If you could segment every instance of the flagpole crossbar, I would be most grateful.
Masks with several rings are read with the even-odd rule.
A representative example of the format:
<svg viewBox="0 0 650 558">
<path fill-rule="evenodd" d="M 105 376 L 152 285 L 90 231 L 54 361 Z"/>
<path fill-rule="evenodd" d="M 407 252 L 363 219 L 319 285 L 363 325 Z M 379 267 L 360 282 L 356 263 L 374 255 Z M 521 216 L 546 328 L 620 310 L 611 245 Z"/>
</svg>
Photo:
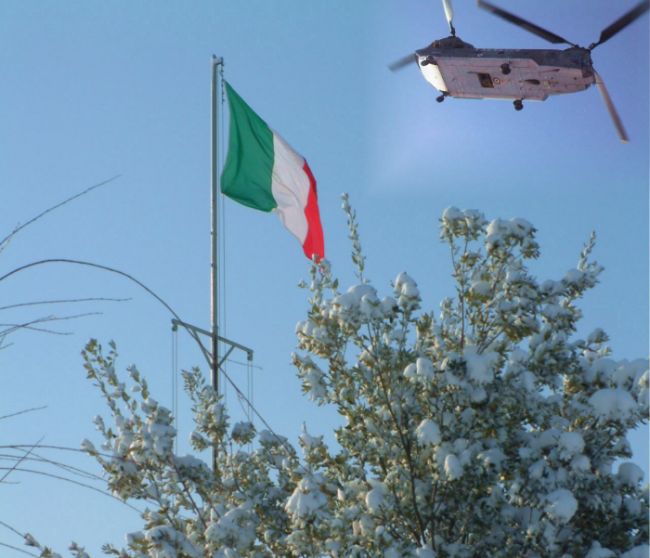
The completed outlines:
<svg viewBox="0 0 650 558">
<path fill-rule="evenodd" d="M 220 368 L 234 349 L 239 349 L 246 353 L 248 362 L 252 362 L 254 351 L 251 349 L 241 344 L 224 337 L 217 335 L 216 339 L 230 346 L 225 355 L 220 359 L 218 364 Z M 179 326 L 196 333 L 204 335 L 213 339 L 214 337 L 212 332 L 177 319 L 172 319 L 172 328 L 175 332 Z"/>
</svg>

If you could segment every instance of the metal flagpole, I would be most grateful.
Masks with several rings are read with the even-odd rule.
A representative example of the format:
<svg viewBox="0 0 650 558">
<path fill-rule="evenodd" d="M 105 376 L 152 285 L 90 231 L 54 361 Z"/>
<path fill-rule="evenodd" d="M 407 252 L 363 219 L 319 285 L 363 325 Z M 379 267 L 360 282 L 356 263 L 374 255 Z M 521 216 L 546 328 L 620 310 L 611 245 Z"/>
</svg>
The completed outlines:
<svg viewBox="0 0 650 558">
<path fill-rule="evenodd" d="M 218 373 L 219 369 L 218 340 L 218 303 L 217 232 L 217 209 L 219 186 L 218 155 L 218 85 L 219 71 L 223 66 L 223 58 L 212 55 L 212 104 L 211 179 L 211 306 L 211 327 L 212 355 L 211 378 L 212 386 L 217 394 L 219 390 L 219 378 Z M 213 470 L 216 470 L 217 450 L 213 447 Z"/>
<path fill-rule="evenodd" d="M 218 166 L 218 105 L 220 88 L 219 80 L 223 81 L 223 57 L 212 56 L 212 75 L 211 108 L 212 115 L 211 130 L 211 327 L 209 331 L 180 320 L 177 315 L 172 321 L 173 331 L 180 326 L 187 330 L 197 341 L 203 351 L 203 345 L 198 339 L 198 334 L 209 336 L 211 340 L 211 386 L 218 395 L 219 389 L 219 370 L 233 351 L 237 349 L 245 352 L 250 363 L 253 359 L 253 350 L 245 346 L 219 335 L 218 320 L 218 271 L 217 214 L 218 195 L 220 188 L 220 176 Z M 212 452 L 213 471 L 217 471 L 217 462 L 218 450 L 215 445 Z M 225 354 L 220 357 L 219 352 L 219 341 L 226 346 Z M 233 384 L 236 390 L 241 393 L 237 386 Z M 233 380 L 227 379 L 231 384 Z"/>
</svg>

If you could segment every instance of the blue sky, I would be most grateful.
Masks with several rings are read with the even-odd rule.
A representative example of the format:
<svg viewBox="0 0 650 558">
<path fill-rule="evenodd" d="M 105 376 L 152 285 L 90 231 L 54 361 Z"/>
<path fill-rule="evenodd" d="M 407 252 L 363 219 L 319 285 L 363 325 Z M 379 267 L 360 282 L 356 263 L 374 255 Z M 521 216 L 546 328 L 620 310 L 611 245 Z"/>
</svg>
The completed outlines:
<svg viewBox="0 0 650 558">
<path fill-rule="evenodd" d="M 606 268 L 600 285 L 584 299 L 583 333 L 602 326 L 610 335 L 615 358 L 634 358 L 648 355 L 648 15 L 593 52 L 595 66 L 604 78 L 632 140 L 621 145 L 596 89 L 528 104 L 516 113 L 509 102 L 447 100 L 442 105 L 414 66 L 394 75 L 387 70 L 388 63 L 449 33 L 440 3 L 434 0 L 390 1 L 297 0 L 88 2 L 6 0 L 0 5 L 1 121 L 0 179 L 2 198 L 0 237 L 43 209 L 95 183 L 119 174 L 120 178 L 26 228 L 1 255 L 0 274 L 39 258 L 65 257 L 88 260 L 125 270 L 157 291 L 190 323 L 209 328 L 210 67 L 212 53 L 226 58 L 225 76 L 249 104 L 307 158 L 317 179 L 328 256 L 344 287 L 355 282 L 339 194 L 347 190 L 358 213 L 369 278 L 385 294 L 396 274 L 405 270 L 417 280 L 429 309 L 452 292 L 448 254 L 438 239 L 437 219 L 446 206 L 480 209 L 490 218 L 521 216 L 536 225 L 543 253 L 533 270 L 540 279 L 559 278 L 576 263 L 579 251 L 593 229 L 599 234 L 595 256 Z M 104 314 L 59 324 L 69 337 L 23 332 L 13 336 L 13 345 L 1 351 L 0 415 L 47 404 L 44 410 L 1 421 L 2 443 L 41 443 L 77 447 L 83 438 L 94 436 L 92 417 L 105 411 L 83 373 L 79 352 L 89 337 L 117 341 L 123 367 L 136 362 L 162 403 L 171 404 L 171 316 L 148 295 L 122 279 L 94 270 L 55 265 L 22 273 L 0 284 L 3 303 L 78 297 L 131 297 L 130 302 L 35 308 L 3 313 L 3 321 L 100 311 Z M 306 293 L 295 286 L 309 271 L 300 247 L 274 217 L 226 202 L 222 212 L 225 335 L 255 349 L 255 404 L 276 430 L 294 439 L 304 421 L 315 435 L 329 431 L 337 417 L 303 399 L 289 357 L 295 346 L 294 326 L 307 311 Z M 138 515 L 102 495 L 36 475 L 12 475 L 0 491 L 0 519 L 63 549 L 72 538 L 96 552 L 104 541 L 123 542 L 123 532 L 138 527 Z M 564 0 L 519 2 L 503 0 L 498 4 L 584 46 L 636 1 Z M 460 38 L 481 47 L 548 48 L 549 44 L 478 9 L 473 1 L 455 2 L 455 24 Z M 179 335 L 179 366 L 204 365 L 189 338 Z M 647 429 L 631 438 L 639 463 L 648 471 Z M 189 435 L 189 407 L 180 399 L 180 437 Z M 245 386 L 246 368 L 233 362 L 228 369 Z M 72 455 L 47 453 L 89 469 L 91 464 Z M 1 530 L 0 542 L 21 544 L 11 532 Z M 231 389 L 226 395 L 234 414 L 241 412 Z"/>
</svg>

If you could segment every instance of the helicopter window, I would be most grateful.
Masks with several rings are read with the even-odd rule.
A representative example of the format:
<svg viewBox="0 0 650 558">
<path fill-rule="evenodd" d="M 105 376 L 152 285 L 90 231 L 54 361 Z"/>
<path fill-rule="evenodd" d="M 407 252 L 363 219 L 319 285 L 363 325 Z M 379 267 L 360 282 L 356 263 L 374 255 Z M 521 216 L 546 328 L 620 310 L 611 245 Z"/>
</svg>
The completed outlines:
<svg viewBox="0 0 650 558">
<path fill-rule="evenodd" d="M 537 79 L 526 79 L 525 82 L 534 85 L 540 85 L 540 81 Z"/>
<path fill-rule="evenodd" d="M 486 73 L 478 73 L 478 78 L 481 86 L 485 88 L 494 88 L 494 85 L 491 77 L 490 74 Z"/>
</svg>

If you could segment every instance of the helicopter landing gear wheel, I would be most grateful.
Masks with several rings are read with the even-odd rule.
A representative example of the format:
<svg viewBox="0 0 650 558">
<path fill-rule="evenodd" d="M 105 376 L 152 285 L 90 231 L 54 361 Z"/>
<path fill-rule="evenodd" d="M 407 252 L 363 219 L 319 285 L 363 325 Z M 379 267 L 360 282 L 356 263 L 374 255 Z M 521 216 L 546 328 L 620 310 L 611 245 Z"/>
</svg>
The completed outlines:
<svg viewBox="0 0 650 558">
<path fill-rule="evenodd" d="M 523 101 L 518 99 L 513 102 L 514 107 L 516 111 L 520 111 L 524 108 Z"/>
<path fill-rule="evenodd" d="M 442 94 L 437 97 L 436 96 L 436 101 L 439 103 L 443 102 L 445 100 L 445 96 L 446 95 Z"/>
</svg>

